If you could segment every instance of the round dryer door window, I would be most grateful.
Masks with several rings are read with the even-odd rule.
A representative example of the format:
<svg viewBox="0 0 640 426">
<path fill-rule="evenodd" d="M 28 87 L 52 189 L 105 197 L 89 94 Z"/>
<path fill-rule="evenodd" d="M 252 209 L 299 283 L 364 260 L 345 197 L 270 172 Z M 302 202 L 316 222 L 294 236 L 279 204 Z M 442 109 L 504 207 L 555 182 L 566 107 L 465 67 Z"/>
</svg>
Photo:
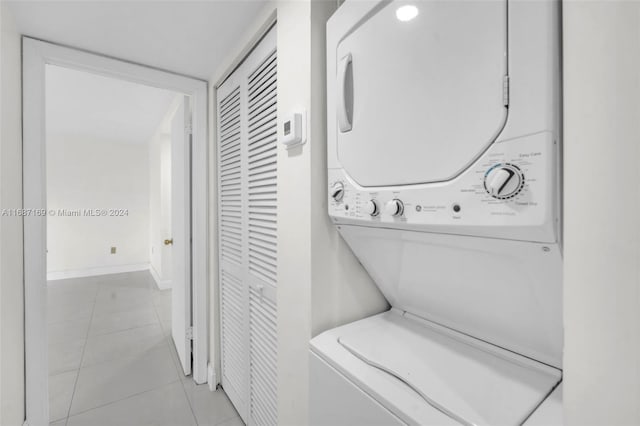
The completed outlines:
<svg viewBox="0 0 640 426">
<path fill-rule="evenodd" d="M 353 27 L 342 39 L 336 52 L 337 102 L 338 106 L 337 147 L 339 161 L 351 178 L 364 187 L 404 185 L 446 181 L 456 177 L 477 159 L 496 138 L 504 126 L 507 115 L 504 85 L 507 73 L 507 0 L 435 1 L 410 1 L 383 2 L 370 14 Z"/>
</svg>

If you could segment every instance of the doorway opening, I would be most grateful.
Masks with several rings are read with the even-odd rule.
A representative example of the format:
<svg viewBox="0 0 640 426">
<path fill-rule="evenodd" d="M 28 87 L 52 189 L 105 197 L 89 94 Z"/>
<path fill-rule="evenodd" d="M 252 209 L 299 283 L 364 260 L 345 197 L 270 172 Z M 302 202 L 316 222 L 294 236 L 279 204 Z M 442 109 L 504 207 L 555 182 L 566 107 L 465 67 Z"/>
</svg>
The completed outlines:
<svg viewBox="0 0 640 426">
<path fill-rule="evenodd" d="M 23 38 L 23 132 L 24 208 L 37 213 L 24 219 L 26 374 L 27 423 L 44 424 L 58 420 L 73 424 L 72 418 L 149 391 L 172 392 L 169 388 L 186 380 L 199 384 L 207 382 L 207 255 L 206 82 L 32 39 Z M 192 410 L 185 413 L 193 419 L 195 415 Z"/>
<path fill-rule="evenodd" d="M 189 152 L 186 123 L 190 122 L 190 99 L 178 93 L 48 64 L 45 71 L 46 108 L 45 156 L 47 211 L 47 328 L 48 333 L 50 421 L 84 422 L 89 417 L 96 417 L 96 408 L 164 387 L 191 373 L 190 351 L 186 351 L 183 328 L 191 324 L 185 313 L 183 265 L 172 266 L 172 240 L 186 241 L 185 226 L 177 222 L 176 235 L 172 235 L 172 219 L 182 219 L 173 214 L 184 202 L 180 193 L 189 192 L 184 178 L 189 170 L 172 161 L 172 153 Z M 186 425 L 191 415 L 185 395 L 180 399 L 183 419 L 175 418 Z M 172 304 L 172 284 L 176 280 L 177 301 Z M 176 205 L 172 206 L 172 181 L 176 184 Z M 173 269 L 180 275 L 172 278 Z"/>
</svg>

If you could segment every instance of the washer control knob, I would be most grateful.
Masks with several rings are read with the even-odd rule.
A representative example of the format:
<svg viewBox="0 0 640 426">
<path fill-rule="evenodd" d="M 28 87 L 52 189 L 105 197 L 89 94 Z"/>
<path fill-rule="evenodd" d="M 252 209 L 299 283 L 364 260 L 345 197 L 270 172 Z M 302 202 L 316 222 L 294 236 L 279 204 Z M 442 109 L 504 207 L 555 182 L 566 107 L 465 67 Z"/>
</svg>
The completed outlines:
<svg viewBox="0 0 640 426">
<path fill-rule="evenodd" d="M 486 174 L 484 183 L 486 191 L 493 197 L 497 199 L 508 199 L 518 194 L 524 185 L 524 177 L 517 166 L 509 164 L 499 164 L 490 169 Z"/>
<path fill-rule="evenodd" d="M 374 217 L 379 215 L 380 211 L 378 203 L 375 199 L 370 199 L 367 203 L 365 207 L 365 210 L 369 215 Z"/>
<path fill-rule="evenodd" d="M 385 206 L 385 212 L 390 215 L 393 216 L 400 216 L 402 215 L 404 210 L 404 206 L 401 200 L 397 199 L 392 199 L 392 200 L 388 202 Z"/>
<path fill-rule="evenodd" d="M 332 185 L 330 192 L 330 196 L 337 202 L 339 202 L 343 199 L 344 195 L 344 184 L 341 182 L 337 182 Z"/>
</svg>

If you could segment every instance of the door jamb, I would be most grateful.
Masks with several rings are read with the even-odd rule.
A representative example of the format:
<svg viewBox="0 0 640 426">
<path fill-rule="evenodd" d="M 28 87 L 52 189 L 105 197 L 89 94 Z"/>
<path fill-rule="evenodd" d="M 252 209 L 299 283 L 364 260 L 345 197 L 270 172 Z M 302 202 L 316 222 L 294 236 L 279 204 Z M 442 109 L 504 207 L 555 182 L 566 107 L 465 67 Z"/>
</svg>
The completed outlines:
<svg viewBox="0 0 640 426">
<path fill-rule="evenodd" d="M 191 175 L 192 185 L 191 216 L 192 236 L 200 236 L 192 239 L 191 254 L 192 278 L 193 378 L 197 384 L 207 383 L 208 343 L 208 167 L 207 161 L 208 155 L 208 85 L 206 81 L 27 37 L 22 38 L 23 70 L 23 205 L 25 210 L 42 211 L 46 208 L 45 132 L 45 65 L 56 65 L 182 93 L 192 97 L 192 164 Z M 45 425 L 49 423 L 48 391 L 48 362 L 46 331 L 46 215 L 24 215 L 24 282 L 25 312 L 25 386 L 26 424 Z"/>
</svg>

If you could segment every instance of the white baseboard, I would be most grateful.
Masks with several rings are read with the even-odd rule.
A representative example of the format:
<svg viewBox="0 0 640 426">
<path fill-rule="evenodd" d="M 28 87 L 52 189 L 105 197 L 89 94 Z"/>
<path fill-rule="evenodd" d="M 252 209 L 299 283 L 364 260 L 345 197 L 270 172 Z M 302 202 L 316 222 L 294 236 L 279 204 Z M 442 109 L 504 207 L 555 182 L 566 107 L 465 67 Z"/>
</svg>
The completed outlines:
<svg viewBox="0 0 640 426">
<path fill-rule="evenodd" d="M 75 270 L 52 271 L 47 273 L 47 280 L 49 281 L 73 278 L 95 276 L 112 274 L 130 272 L 142 271 L 150 269 L 150 263 L 144 263 L 142 264 L 118 265 L 113 266 L 97 267 Z"/>
<path fill-rule="evenodd" d="M 150 265 L 149 270 L 157 285 L 160 290 L 166 290 L 171 289 L 171 280 L 161 280 L 160 276 L 153 266 L 154 265 Z"/>
</svg>

